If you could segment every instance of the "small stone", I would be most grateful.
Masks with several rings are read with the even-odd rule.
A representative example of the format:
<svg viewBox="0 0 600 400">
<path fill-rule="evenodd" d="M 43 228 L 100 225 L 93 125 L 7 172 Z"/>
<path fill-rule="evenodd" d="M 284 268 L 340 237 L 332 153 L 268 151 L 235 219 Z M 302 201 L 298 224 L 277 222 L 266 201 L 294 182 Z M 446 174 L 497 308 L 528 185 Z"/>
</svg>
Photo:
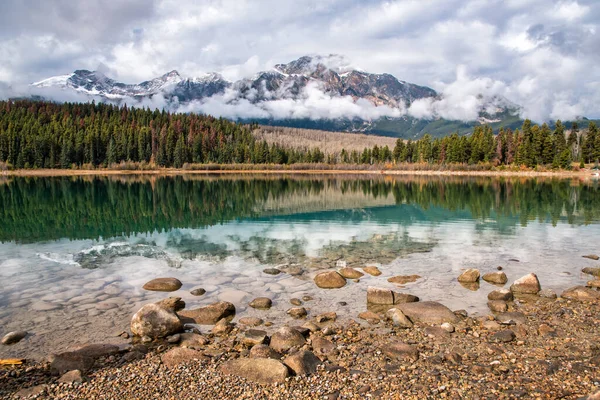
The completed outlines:
<svg viewBox="0 0 600 400">
<path fill-rule="evenodd" d="M 314 279 L 315 284 L 320 288 L 327 289 L 333 289 L 340 288 L 346 285 L 346 279 L 336 271 L 330 271 L 317 274 Z"/>
<path fill-rule="evenodd" d="M 516 337 L 515 333 L 511 330 L 504 330 L 496 333 L 491 336 L 489 340 L 490 342 L 499 343 L 505 343 L 513 341 Z"/>
<path fill-rule="evenodd" d="M 197 324 L 204 325 L 211 325 L 215 324 L 222 319 L 231 319 L 235 316 L 236 310 L 235 306 L 231 302 L 222 301 L 220 302 L 214 303 L 204 307 L 190 310 L 183 310 L 178 313 L 180 316 L 193 321 Z"/>
<path fill-rule="evenodd" d="M 409 328 L 413 327 L 413 323 L 410 320 L 401 310 L 396 308 L 393 308 L 387 311 L 386 316 L 391 320 L 393 325 L 397 327 L 404 328 Z"/>
<path fill-rule="evenodd" d="M 263 270 L 263 273 L 271 275 L 277 275 L 281 273 L 282 271 L 276 268 L 267 268 Z"/>
<path fill-rule="evenodd" d="M 347 279 L 358 279 L 360 278 L 365 275 L 363 273 L 359 271 L 354 269 L 354 268 L 347 267 L 339 270 L 338 273 L 343 277 Z"/>
<path fill-rule="evenodd" d="M 317 367 L 321 362 L 312 352 L 308 351 L 298 351 L 285 358 L 283 362 L 292 370 L 295 375 L 300 376 L 308 375 L 316 373 Z"/>
<path fill-rule="evenodd" d="M 264 320 L 261 319 L 256 317 L 242 317 L 244 318 L 240 318 L 238 322 L 243 325 L 250 326 L 259 326 L 263 324 Z"/>
<path fill-rule="evenodd" d="M 272 335 L 270 344 L 273 349 L 279 352 L 286 352 L 294 347 L 299 347 L 305 344 L 306 340 L 302 334 L 295 329 L 288 327 L 282 327 Z"/>
<path fill-rule="evenodd" d="M 372 276 L 379 276 L 383 273 L 376 267 L 374 266 L 370 266 L 362 268 L 364 272 Z"/>
<path fill-rule="evenodd" d="M 266 331 L 255 329 L 249 329 L 245 333 L 243 341 L 244 345 L 249 346 L 261 345 L 265 343 L 267 339 L 267 335 Z"/>
<path fill-rule="evenodd" d="M 323 313 L 318 315 L 315 319 L 317 323 L 321 323 L 329 321 L 335 321 L 337 318 L 337 314 L 334 312 L 326 312 L 328 313 Z"/>
<path fill-rule="evenodd" d="M 522 324 L 526 323 L 527 319 L 523 313 L 519 312 L 507 312 L 496 315 L 496 320 L 502 324 L 507 325 L 518 324 Z"/>
<path fill-rule="evenodd" d="M 307 321 L 302 327 L 307 329 L 311 332 L 318 332 L 320 329 L 320 327 L 311 321 Z"/>
<path fill-rule="evenodd" d="M 303 318 L 307 316 L 307 312 L 305 308 L 303 307 L 295 307 L 288 310 L 287 309 L 287 314 L 291 316 L 293 318 L 298 319 Z"/>
<path fill-rule="evenodd" d="M 501 325 L 498 322 L 494 321 L 487 320 L 482 323 L 483 328 L 487 330 L 497 330 L 501 329 Z"/>
<path fill-rule="evenodd" d="M 179 343 L 181 339 L 181 335 L 179 334 L 176 334 L 169 336 L 166 338 L 167 342 L 171 344 L 175 344 Z"/>
<path fill-rule="evenodd" d="M 284 364 L 277 360 L 269 358 L 253 358 L 251 359 L 237 359 L 228 361 L 221 366 L 221 371 L 225 374 L 238 376 L 258 383 L 265 384 L 284 383 L 289 374 L 288 368 Z"/>
<path fill-rule="evenodd" d="M 211 332 L 213 334 L 219 336 L 227 335 L 228 334 L 233 330 L 233 326 L 227 319 L 223 318 L 223 319 L 219 320 L 212 329 Z"/>
<path fill-rule="evenodd" d="M 443 323 L 441 326 L 441 328 L 445 330 L 446 332 L 453 333 L 455 331 L 455 327 L 452 324 L 448 323 Z"/>
<path fill-rule="evenodd" d="M 206 290 L 202 288 L 198 288 L 191 290 L 190 293 L 191 294 L 195 296 L 201 296 L 205 294 L 206 292 Z"/>
<path fill-rule="evenodd" d="M 1 343 L 4 345 L 9 345 L 14 344 L 19 342 L 26 337 L 28 333 L 25 331 L 15 331 L 13 332 L 8 333 L 2 338 Z"/>
<path fill-rule="evenodd" d="M 200 352 L 192 349 L 186 348 L 177 347 L 169 350 L 162 355 L 161 358 L 162 363 L 168 368 L 172 368 L 181 364 L 189 363 L 196 360 L 207 360 L 207 357 Z"/>
<path fill-rule="evenodd" d="M 314 351 L 318 354 L 326 354 L 334 350 L 337 347 L 331 341 L 325 338 L 318 336 L 311 335 L 311 344 Z"/>
<path fill-rule="evenodd" d="M 599 260 L 600 258 L 598 255 L 592 254 L 587 254 L 589 255 L 584 255 L 581 257 L 593 260 Z"/>
<path fill-rule="evenodd" d="M 358 314 L 358 318 L 365 320 L 371 324 L 375 324 L 379 323 L 380 319 L 379 315 L 371 311 L 366 311 Z"/>
<path fill-rule="evenodd" d="M 450 337 L 450 333 L 440 327 L 434 326 L 429 326 L 424 329 L 424 334 L 429 337 L 431 338 L 442 339 L 448 338 Z"/>
<path fill-rule="evenodd" d="M 541 324 L 538 328 L 538 334 L 541 336 L 556 336 L 556 331 L 546 324 Z"/>
<path fill-rule="evenodd" d="M 596 280 L 587 281 L 586 286 L 593 288 L 600 288 L 600 279 L 596 279 Z"/>
<path fill-rule="evenodd" d="M 587 302 L 591 302 L 600 301 L 600 292 L 590 288 L 583 286 L 575 286 L 564 291 L 561 295 L 562 298 Z"/>
<path fill-rule="evenodd" d="M 208 338 L 198 333 L 188 332 L 180 334 L 180 339 L 179 346 L 182 347 L 196 349 L 200 349 L 204 346 L 208 344 L 209 342 Z"/>
<path fill-rule="evenodd" d="M 539 281 L 536 275 L 532 273 L 524 276 L 518 279 L 511 285 L 510 289 L 513 293 L 528 294 L 537 294 L 541 289 Z"/>
<path fill-rule="evenodd" d="M 175 278 L 156 278 L 146 283 L 142 288 L 149 291 L 155 291 L 170 292 L 175 291 L 180 289 L 182 285 L 181 281 Z"/>
<path fill-rule="evenodd" d="M 458 277 L 458 281 L 464 283 L 473 283 L 478 281 L 480 277 L 480 273 L 478 269 L 467 269 Z"/>
<path fill-rule="evenodd" d="M 493 301 L 499 300 L 502 301 L 512 301 L 514 297 L 513 298 L 513 294 L 510 290 L 506 289 L 498 289 L 500 290 L 495 290 L 489 293 L 487 297 L 488 297 L 488 300 Z"/>
<path fill-rule="evenodd" d="M 500 271 L 498 272 L 490 272 L 483 275 L 482 278 L 484 281 L 495 284 L 499 284 L 503 285 L 504 284 L 508 281 L 507 277 L 505 273 Z"/>
<path fill-rule="evenodd" d="M 63 383 L 81 383 L 83 382 L 83 378 L 82 374 L 80 370 L 74 370 L 67 372 L 60 377 L 62 378 L 59 378 L 58 382 Z"/>
<path fill-rule="evenodd" d="M 508 306 L 506 302 L 505 301 L 497 300 L 492 300 L 487 303 L 489 309 L 493 312 L 505 312 L 508 310 Z"/>
<path fill-rule="evenodd" d="M 302 305 L 302 301 L 300 299 L 296 298 L 292 298 L 290 301 L 291 304 L 295 306 L 300 306 Z"/>
<path fill-rule="evenodd" d="M 306 295 L 302 297 L 302 300 L 305 302 L 312 301 L 313 299 L 314 298 L 308 295 Z"/>
<path fill-rule="evenodd" d="M 416 347 L 411 345 L 400 342 L 393 342 L 381 347 L 381 350 L 388 358 L 396 360 L 417 361 L 419 357 L 419 352 Z"/>
<path fill-rule="evenodd" d="M 449 352 L 444 355 L 444 360 L 449 363 L 452 364 L 458 365 L 462 363 L 462 356 L 456 352 Z"/>
<path fill-rule="evenodd" d="M 266 358 L 277 359 L 277 360 L 281 359 L 282 355 L 270 347 L 264 344 L 255 344 L 251 349 L 249 354 L 250 358 Z"/>
<path fill-rule="evenodd" d="M 270 309 L 272 306 L 272 300 L 268 298 L 264 297 L 258 297 L 260 298 L 256 298 L 251 302 L 250 302 L 249 306 L 256 309 Z"/>
<path fill-rule="evenodd" d="M 32 387 L 26 388 L 21 389 L 15 393 L 14 397 L 19 398 L 30 398 L 34 396 L 38 396 L 42 394 L 46 391 L 48 385 L 42 384 L 41 385 L 37 385 Z"/>
<path fill-rule="evenodd" d="M 582 272 L 587 274 L 595 276 L 600 277 L 600 267 L 587 267 L 582 269 Z"/>
<path fill-rule="evenodd" d="M 557 297 L 557 295 L 555 291 L 551 289 L 543 289 L 537 294 L 541 297 L 551 299 L 556 299 Z"/>
<path fill-rule="evenodd" d="M 421 276 L 417 275 L 398 275 L 400 276 L 396 276 L 388 278 L 388 282 L 401 285 L 414 282 L 421 278 Z"/>
</svg>

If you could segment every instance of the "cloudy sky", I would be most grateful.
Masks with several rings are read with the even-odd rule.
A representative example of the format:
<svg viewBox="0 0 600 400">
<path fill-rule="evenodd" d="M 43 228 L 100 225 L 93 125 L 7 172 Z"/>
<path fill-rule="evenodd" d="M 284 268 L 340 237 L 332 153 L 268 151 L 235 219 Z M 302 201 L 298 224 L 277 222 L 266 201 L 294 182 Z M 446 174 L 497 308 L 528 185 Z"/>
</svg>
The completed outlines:
<svg viewBox="0 0 600 400">
<path fill-rule="evenodd" d="M 522 106 L 524 116 L 537 120 L 570 119 L 579 116 L 600 117 L 600 2 L 593 0 L 402 0 L 398 1 L 354 0 L 199 0 L 195 1 L 179 0 L 3 0 L 0 5 L 0 81 L 14 85 L 32 82 L 78 69 L 100 69 L 112 78 L 129 83 L 141 82 L 175 69 L 187 77 L 211 71 L 222 72 L 228 79 L 237 79 L 308 54 L 342 54 L 354 65 L 370 72 L 388 72 L 403 80 L 432 87 L 445 94 L 445 103 L 429 107 L 456 108 L 467 107 L 476 95 L 501 95 Z"/>
</svg>

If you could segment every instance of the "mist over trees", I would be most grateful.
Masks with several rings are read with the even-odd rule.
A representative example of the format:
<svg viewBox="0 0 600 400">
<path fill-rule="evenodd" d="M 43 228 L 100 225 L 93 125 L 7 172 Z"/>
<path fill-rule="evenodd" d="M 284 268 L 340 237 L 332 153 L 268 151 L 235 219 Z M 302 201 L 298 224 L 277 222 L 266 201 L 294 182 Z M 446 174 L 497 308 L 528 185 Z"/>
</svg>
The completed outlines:
<svg viewBox="0 0 600 400">
<path fill-rule="evenodd" d="M 297 141 L 290 137 L 293 131 L 262 132 L 256 124 L 245 125 L 205 115 L 169 113 L 165 111 L 131 108 L 99 103 L 57 103 L 27 100 L 0 102 L 0 164 L 14 168 L 84 168 L 111 167 L 127 162 L 150 166 L 183 168 L 188 164 L 286 164 L 309 163 L 352 164 L 414 163 L 504 166 L 547 167 L 569 169 L 574 161 L 585 163 L 596 162 L 600 157 L 600 133 L 593 121 L 584 132 L 573 122 L 570 131 L 558 120 L 551 130 L 548 124 L 535 125 L 526 119 L 520 130 L 502 129 L 495 135 L 490 125 L 477 126 L 471 135 L 461 136 L 457 133 L 441 138 L 434 139 L 428 133 L 418 140 L 411 140 L 381 141 L 378 145 L 376 138 L 366 136 L 355 140 L 350 133 L 319 133 L 302 132 Z"/>
</svg>

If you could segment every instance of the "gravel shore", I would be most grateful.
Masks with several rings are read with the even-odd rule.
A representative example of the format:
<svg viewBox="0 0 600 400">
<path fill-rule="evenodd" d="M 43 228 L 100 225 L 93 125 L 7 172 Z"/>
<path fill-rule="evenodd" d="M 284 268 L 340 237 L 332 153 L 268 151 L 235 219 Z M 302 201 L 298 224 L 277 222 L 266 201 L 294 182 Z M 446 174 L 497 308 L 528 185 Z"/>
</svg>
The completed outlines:
<svg viewBox="0 0 600 400">
<path fill-rule="evenodd" d="M 0 369 L 0 398 L 23 398 L 30 394 L 39 399 L 218 399 L 443 399 L 597 399 L 592 395 L 600 390 L 600 305 L 598 301 L 585 303 L 563 299 L 547 299 L 535 296 L 522 298 L 510 304 L 509 312 L 517 312 L 509 322 L 499 315 L 471 318 L 458 311 L 459 321 L 454 324 L 455 331 L 451 333 L 437 326 L 418 324 L 408 330 L 395 327 L 388 321 L 369 325 L 360 320 L 337 321 L 314 324 L 315 317 L 310 315 L 304 320 L 291 320 L 290 325 L 302 324 L 312 320 L 313 333 L 302 330 L 308 341 L 298 349 L 313 351 L 322 361 L 315 373 L 305 376 L 292 376 L 277 384 L 264 385 L 222 373 L 222 365 L 231 359 L 248 358 L 250 349 L 241 342 L 247 328 L 239 325 L 222 337 L 206 332 L 207 343 L 198 349 L 202 354 L 198 359 L 167 366 L 163 356 L 173 345 L 161 340 L 148 344 L 148 354 L 132 357 L 132 352 L 140 349 L 139 345 L 97 359 L 82 383 L 58 383 L 59 376 L 52 376 L 49 363 L 36 363 Z M 410 345 L 411 355 L 394 353 L 393 346 L 399 342 Z M 332 346 L 325 351 L 315 345 L 326 343 L 322 339 L 331 342 Z"/>
</svg>

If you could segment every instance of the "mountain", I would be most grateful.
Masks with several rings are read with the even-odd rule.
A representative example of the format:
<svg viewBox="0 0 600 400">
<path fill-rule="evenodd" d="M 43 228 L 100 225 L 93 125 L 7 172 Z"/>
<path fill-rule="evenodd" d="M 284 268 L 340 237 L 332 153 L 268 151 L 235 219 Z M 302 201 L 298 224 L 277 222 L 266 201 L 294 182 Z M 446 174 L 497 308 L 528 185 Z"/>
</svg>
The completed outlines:
<svg viewBox="0 0 600 400">
<path fill-rule="evenodd" d="M 501 124 L 505 119 L 518 124 L 519 120 L 510 106 L 501 106 L 491 117 L 484 111 L 489 107 L 482 107 L 479 120 L 468 123 L 438 119 L 417 119 L 399 111 L 407 109 L 414 101 L 422 99 L 438 100 L 441 96 L 433 89 L 399 80 L 390 74 L 373 74 L 350 67 L 341 56 L 305 56 L 285 64 L 277 64 L 271 70 L 260 72 L 253 77 L 231 82 L 216 72 L 193 78 L 184 78 L 175 70 L 154 79 L 137 84 L 127 84 L 115 81 L 96 71 L 76 70 L 72 74 L 53 77 L 32 84 L 32 88 L 41 89 L 56 88 L 66 91 L 71 91 L 104 101 L 121 102 L 141 101 L 154 96 L 163 98 L 167 107 L 175 109 L 184 105 L 190 106 L 183 109 L 202 112 L 219 113 L 222 107 L 230 111 L 224 116 L 235 117 L 243 121 L 255 121 L 263 124 L 383 134 L 389 136 L 411 138 L 419 137 L 428 132 L 436 136 L 458 130 L 465 133 L 477 124 L 491 121 Z M 348 116 L 342 114 L 331 114 L 329 108 L 350 106 L 361 109 Z M 294 112 L 299 104 L 308 110 L 309 115 Z M 343 100 L 343 104 L 330 105 L 330 99 Z M 324 97 L 311 98 L 315 90 Z M 215 103 L 219 108 L 207 108 L 209 102 Z"/>
</svg>

